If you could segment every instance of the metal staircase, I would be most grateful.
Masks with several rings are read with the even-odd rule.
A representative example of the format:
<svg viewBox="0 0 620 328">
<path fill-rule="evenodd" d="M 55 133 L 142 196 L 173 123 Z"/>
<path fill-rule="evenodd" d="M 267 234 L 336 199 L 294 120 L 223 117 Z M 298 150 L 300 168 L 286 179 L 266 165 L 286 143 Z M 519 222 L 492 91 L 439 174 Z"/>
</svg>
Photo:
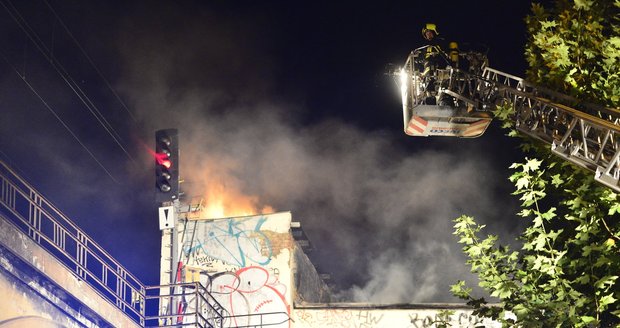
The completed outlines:
<svg viewBox="0 0 620 328">
<path fill-rule="evenodd" d="M 138 327 L 191 327 L 208 328 L 223 327 L 233 316 L 226 316 L 226 311 L 200 283 L 181 283 L 172 285 L 152 286 L 145 286 L 132 274 L 50 202 L 2 161 L 0 161 L 0 213 L 16 230 L 20 231 L 36 244 L 53 256 L 58 263 L 72 273 L 79 284 L 85 283 L 94 289 L 101 298 L 101 302 L 105 302 L 115 307 L 128 319 Z M 160 314 L 160 303 L 177 297 L 183 305 L 183 311 L 176 311 L 168 316 Z M 127 326 L 121 321 L 116 321 L 117 313 L 107 317 L 101 315 L 106 322 L 101 326 Z M 74 306 L 79 307 L 74 313 L 84 312 L 84 308 L 89 306 L 89 300 L 77 297 Z M 45 267 L 33 267 L 43 275 L 49 275 Z M 58 282 L 56 288 L 65 288 L 64 293 L 68 293 L 69 289 Z M 51 301 L 60 301 L 52 296 Z M 88 309 L 96 312 L 95 308 Z"/>
</svg>

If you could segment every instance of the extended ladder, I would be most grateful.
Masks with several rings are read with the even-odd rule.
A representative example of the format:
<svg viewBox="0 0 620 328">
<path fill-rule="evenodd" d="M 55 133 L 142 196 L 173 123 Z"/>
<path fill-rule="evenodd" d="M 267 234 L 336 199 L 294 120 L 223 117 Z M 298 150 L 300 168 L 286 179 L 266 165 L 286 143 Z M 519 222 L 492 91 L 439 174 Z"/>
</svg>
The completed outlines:
<svg viewBox="0 0 620 328">
<path fill-rule="evenodd" d="M 620 111 L 612 109 L 590 106 L 579 111 L 555 101 L 562 100 L 573 100 L 566 96 L 531 85 L 522 79 L 491 68 L 485 68 L 483 74 L 480 85 L 484 89 L 493 88 L 499 96 L 495 95 L 495 100 L 510 100 L 514 111 L 513 118 L 518 131 L 551 145 L 552 152 L 571 162 L 594 172 L 595 180 L 615 190 L 620 191 L 619 181 L 620 177 Z"/>
<path fill-rule="evenodd" d="M 428 59 L 422 58 L 424 46 L 411 52 L 403 68 L 398 72 L 403 99 L 405 127 L 408 123 L 408 112 L 414 108 L 428 104 L 429 95 L 435 96 L 438 101 L 446 95 L 451 97 L 453 106 L 466 109 L 472 116 L 477 112 L 489 111 L 501 104 L 510 104 L 514 110 L 512 118 L 519 132 L 542 141 L 550 145 L 552 152 L 568 161 L 594 172 L 594 179 L 620 193 L 620 110 L 585 104 L 576 105 L 579 109 L 572 108 L 565 104 L 579 104 L 576 99 L 529 83 L 523 79 L 486 66 L 486 56 L 472 52 L 459 54 L 470 63 L 477 63 L 467 71 L 448 67 L 444 69 L 435 69 L 430 76 L 421 72 L 419 65 Z"/>
</svg>

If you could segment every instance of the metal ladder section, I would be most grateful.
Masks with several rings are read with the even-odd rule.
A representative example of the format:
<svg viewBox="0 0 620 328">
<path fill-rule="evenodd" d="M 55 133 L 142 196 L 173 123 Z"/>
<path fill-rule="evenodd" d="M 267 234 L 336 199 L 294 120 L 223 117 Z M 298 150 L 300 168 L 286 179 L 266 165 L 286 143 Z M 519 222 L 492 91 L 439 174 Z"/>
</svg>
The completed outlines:
<svg viewBox="0 0 620 328">
<path fill-rule="evenodd" d="M 517 130 L 522 133 L 540 140 L 551 145 L 552 152 L 570 162 L 594 172 L 594 179 L 620 193 L 620 110 L 587 105 L 582 105 L 580 110 L 558 103 L 558 101 L 568 101 L 576 103 L 575 99 L 528 83 L 522 79 L 488 67 L 484 69 L 482 79 L 480 84 L 481 90 L 492 88 L 496 94 L 495 101 L 511 100 L 514 112 L 513 117 Z M 492 95 L 493 91 L 486 94 Z"/>
<path fill-rule="evenodd" d="M 595 180 L 620 193 L 620 110 L 607 108 L 589 104 L 583 104 L 569 96 L 533 85 L 521 78 L 486 66 L 486 56 L 471 52 L 458 54 L 470 63 L 469 71 L 451 68 L 437 69 L 433 72 L 433 76 L 424 76 L 419 69 L 420 63 L 424 63 L 423 52 L 424 46 L 411 52 L 402 71 L 408 74 L 400 77 L 412 79 L 410 94 L 414 105 L 421 104 L 429 94 L 427 88 L 433 85 L 427 81 L 435 80 L 438 95 L 446 94 L 454 98 L 457 106 L 465 105 L 469 111 L 476 110 L 488 111 L 496 105 L 510 103 L 514 109 L 513 120 L 519 132 L 540 140 L 550 145 L 552 152 L 570 162 L 594 172 Z M 572 108 L 565 104 L 576 105 L 578 109 Z"/>
<path fill-rule="evenodd" d="M 437 70 L 439 85 L 438 92 L 447 94 L 466 105 L 470 109 L 488 111 L 500 104 L 511 104 L 514 111 L 512 117 L 519 132 L 542 141 L 550 145 L 552 152 L 570 162 L 594 172 L 595 180 L 620 193 L 620 110 L 607 108 L 589 104 L 580 104 L 576 99 L 529 83 L 523 79 L 489 67 L 484 67 L 478 72 L 473 73 L 450 68 Z M 414 67 L 412 55 L 404 68 L 411 73 L 417 89 L 413 94 L 415 103 L 419 103 L 421 99 L 416 99 L 415 95 L 424 95 L 425 87 L 424 79 Z M 568 107 L 567 103 L 576 105 L 579 109 Z"/>
</svg>

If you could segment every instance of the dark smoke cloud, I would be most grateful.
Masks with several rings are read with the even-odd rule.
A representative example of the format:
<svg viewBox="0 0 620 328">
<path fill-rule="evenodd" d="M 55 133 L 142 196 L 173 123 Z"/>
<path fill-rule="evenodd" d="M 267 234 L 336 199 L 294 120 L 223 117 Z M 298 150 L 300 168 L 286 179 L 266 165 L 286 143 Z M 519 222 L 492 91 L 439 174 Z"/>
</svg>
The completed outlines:
<svg viewBox="0 0 620 328">
<path fill-rule="evenodd" d="M 165 7 L 170 14 L 161 22 L 150 16 L 128 22 L 121 38 L 121 54 L 124 61 L 125 76 L 120 81 L 121 88 L 148 128 L 178 127 L 181 133 L 183 172 L 188 193 L 198 192 L 203 181 L 192 181 L 203 170 L 210 170 L 246 194 L 258 196 L 258 203 L 292 211 L 294 219 L 299 220 L 317 249 L 311 256 L 320 269 L 330 273 L 342 299 L 383 303 L 454 301 L 449 294 L 449 285 L 459 279 L 472 280 L 452 232 L 452 220 L 463 213 L 497 220 L 515 205 L 496 197 L 497 185 L 504 178 L 495 172 L 491 159 L 481 150 L 474 147 L 407 150 L 398 145 L 392 134 L 365 130 L 333 117 L 325 117 L 310 125 L 302 124 L 301 113 L 315 110 L 285 97 L 278 98 L 277 90 L 273 90 L 272 72 L 277 66 L 268 46 L 257 41 L 269 26 L 248 16 L 222 18 L 207 11 L 197 14 L 200 19 L 180 22 L 183 15 Z"/>
<path fill-rule="evenodd" d="M 349 39 L 311 35 L 312 29 L 331 34 L 315 24 L 301 30 L 306 33 L 282 38 L 294 17 L 283 20 L 262 4 L 232 11 L 221 4 L 150 2 L 148 7 L 132 2 L 115 9 L 113 5 L 99 4 L 96 9 L 106 14 L 90 32 L 74 30 L 86 49 L 101 50 L 90 54 L 108 76 L 136 118 L 136 123 L 113 106 L 100 106 L 106 113 L 118 119 L 125 142 L 139 140 L 130 150 L 135 162 L 129 161 L 90 120 L 69 110 L 80 106 L 73 99 L 53 103 L 84 140 L 108 164 L 121 184 L 111 181 L 40 106 L 36 100 L 3 102 L 0 106 L 24 108 L 23 112 L 7 111 L 0 122 L 3 142 L 19 131 L 20 139 L 0 144 L 5 152 L 7 148 L 28 149 L 32 152 L 12 156 L 17 161 L 50 163 L 32 176 L 48 183 L 37 186 L 46 191 L 70 190 L 61 205 L 88 232 L 101 236 L 97 240 L 131 270 L 150 270 L 158 275 L 159 237 L 152 195 L 152 161 L 145 149 L 157 129 L 176 127 L 180 132 L 183 187 L 188 196 L 199 195 L 209 181 L 200 178 L 205 170 L 213 173 L 228 186 L 256 199 L 257 206 L 269 205 L 280 211 L 292 211 L 293 219 L 299 221 L 316 248 L 310 255 L 320 271 L 330 273 L 340 299 L 380 303 L 453 301 L 448 286 L 459 278 L 473 281 L 452 231 L 452 220 L 463 213 L 475 216 L 508 239 L 516 227 L 513 200 L 498 196 L 507 194 L 504 165 L 498 169 L 499 148 L 488 139 L 466 140 L 406 139 L 399 123 L 387 131 L 359 118 L 382 121 L 389 114 L 398 120 L 398 99 L 378 110 L 366 105 L 373 93 L 347 86 L 349 73 L 361 79 L 377 72 L 366 67 L 363 55 L 371 41 L 365 40 L 363 47 Z M 79 21 L 82 11 L 56 5 L 68 22 Z M 10 71 L 2 80 L 5 100 L 18 80 Z M 354 48 L 343 55 L 328 48 L 341 40 Z M 57 77 L 51 74 L 39 78 L 39 85 L 58 85 Z M 92 86 L 93 76 L 75 76 L 88 89 Z M 13 62 L 20 62 L 24 45 L 15 47 Z M 19 100 L 32 96 L 21 90 Z M 106 148 L 94 143 L 108 139 Z M 321 68 L 314 60 L 333 65 Z M 305 50 L 316 49 L 315 58 Z M 44 179 L 45 175 L 59 175 L 54 179 Z M 154 210 L 136 211 L 150 205 Z"/>
</svg>

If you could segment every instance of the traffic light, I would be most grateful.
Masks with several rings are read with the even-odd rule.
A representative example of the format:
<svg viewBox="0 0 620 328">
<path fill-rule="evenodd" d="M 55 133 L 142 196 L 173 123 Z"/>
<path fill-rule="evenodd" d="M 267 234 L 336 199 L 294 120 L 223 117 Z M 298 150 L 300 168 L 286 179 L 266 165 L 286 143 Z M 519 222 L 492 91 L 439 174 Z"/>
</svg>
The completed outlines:
<svg viewBox="0 0 620 328">
<path fill-rule="evenodd" d="M 157 190 L 156 197 L 156 201 L 160 203 L 172 201 L 178 199 L 179 195 L 179 158 L 178 135 L 177 129 L 166 129 L 156 131 L 155 135 L 156 143 L 155 151 L 156 171 L 156 184 Z"/>
</svg>

